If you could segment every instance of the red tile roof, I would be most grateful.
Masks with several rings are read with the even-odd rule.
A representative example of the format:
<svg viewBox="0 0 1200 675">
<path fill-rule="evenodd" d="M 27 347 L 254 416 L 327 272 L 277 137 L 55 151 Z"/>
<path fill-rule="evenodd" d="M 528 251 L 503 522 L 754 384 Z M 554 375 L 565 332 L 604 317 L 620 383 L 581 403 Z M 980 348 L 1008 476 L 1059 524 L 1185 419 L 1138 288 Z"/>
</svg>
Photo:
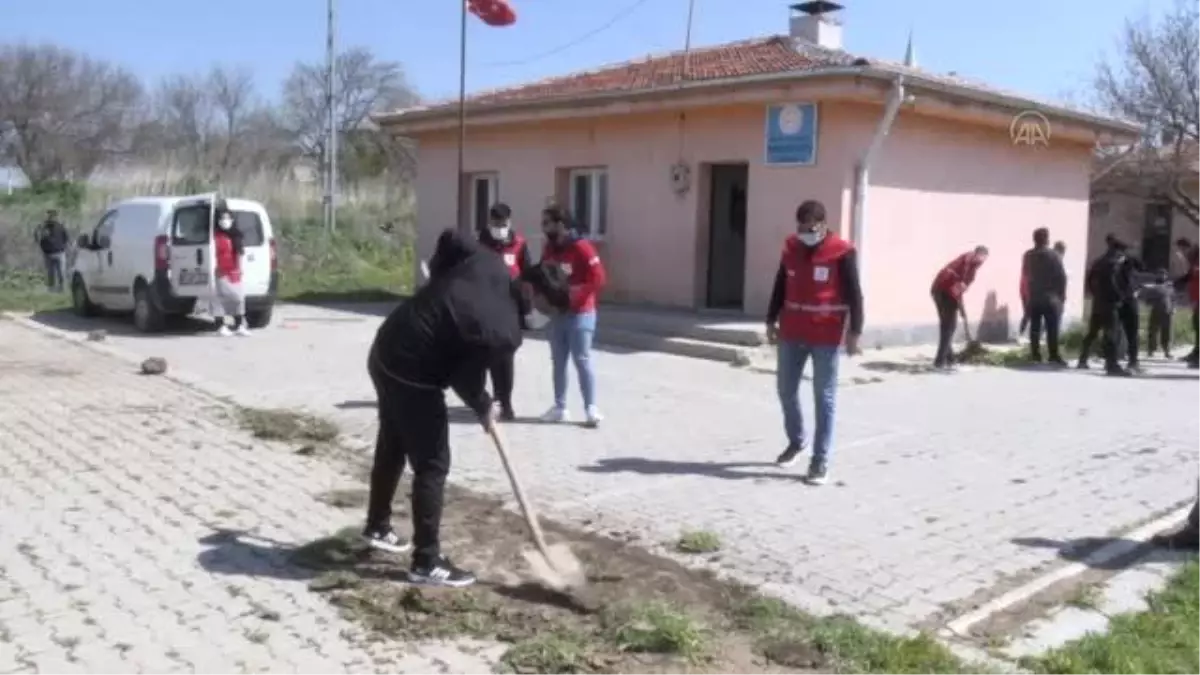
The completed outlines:
<svg viewBox="0 0 1200 675">
<path fill-rule="evenodd" d="M 667 86 L 684 81 L 692 82 L 796 71 L 805 71 L 827 66 L 848 65 L 855 59 L 844 52 L 797 44 L 787 36 L 771 36 L 691 50 L 686 60 L 682 51 L 654 56 L 588 71 L 550 78 L 513 87 L 484 92 L 469 97 L 468 102 L 477 105 L 523 102 L 546 101 L 590 94 L 644 90 Z"/>
</svg>

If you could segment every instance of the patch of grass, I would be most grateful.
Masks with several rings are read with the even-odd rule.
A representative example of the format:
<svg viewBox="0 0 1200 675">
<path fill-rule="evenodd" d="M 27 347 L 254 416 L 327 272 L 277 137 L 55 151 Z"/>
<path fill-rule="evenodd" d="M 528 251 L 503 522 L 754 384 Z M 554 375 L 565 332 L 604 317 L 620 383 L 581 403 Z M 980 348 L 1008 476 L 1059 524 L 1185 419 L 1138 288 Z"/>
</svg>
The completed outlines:
<svg viewBox="0 0 1200 675">
<path fill-rule="evenodd" d="M 501 658 L 501 672 L 522 673 L 588 673 L 594 670 L 589 658 L 590 648 L 585 637 L 570 632 L 554 632 L 549 634 L 541 635 L 516 643 Z"/>
<path fill-rule="evenodd" d="M 1040 673 L 1200 673 L 1200 634 L 1196 631 L 1200 617 L 1200 568 L 1194 559 L 1175 575 L 1163 590 L 1148 594 L 1148 611 L 1113 616 L 1107 633 L 1093 633 L 1040 656 L 1022 659 L 1021 666 Z"/>
<path fill-rule="evenodd" d="M 315 443 L 330 443 L 337 439 L 340 430 L 332 421 L 312 415 L 283 409 L 264 409 L 243 407 L 238 410 L 240 425 L 259 439 L 286 442 Z"/>
<path fill-rule="evenodd" d="M 53 293 L 46 290 L 44 274 L 28 271 L 0 269 L 0 312 L 9 311 L 34 312 L 68 309 L 71 305 L 70 293 Z"/>
<path fill-rule="evenodd" d="M 913 637 L 903 637 L 872 630 L 845 616 L 814 618 L 777 599 L 760 596 L 751 596 L 733 608 L 737 624 L 757 637 L 757 647 L 764 656 L 777 664 L 789 668 L 839 672 L 940 673 L 981 672 L 981 670 L 963 662 L 929 635 L 923 634 Z"/>
<path fill-rule="evenodd" d="M 621 651 L 662 654 L 675 654 L 694 661 L 708 653 L 709 631 L 704 625 L 688 614 L 662 601 L 654 601 L 615 609 L 604 618 L 612 641 Z"/>
<path fill-rule="evenodd" d="M 688 531 L 681 535 L 675 546 L 676 552 L 694 554 L 715 553 L 721 549 L 721 542 L 718 535 L 709 531 Z"/>
<path fill-rule="evenodd" d="M 1081 609 L 1095 609 L 1098 605 L 1102 596 L 1101 589 L 1098 585 L 1092 584 L 1078 586 L 1066 601 L 1067 605 Z"/>
</svg>

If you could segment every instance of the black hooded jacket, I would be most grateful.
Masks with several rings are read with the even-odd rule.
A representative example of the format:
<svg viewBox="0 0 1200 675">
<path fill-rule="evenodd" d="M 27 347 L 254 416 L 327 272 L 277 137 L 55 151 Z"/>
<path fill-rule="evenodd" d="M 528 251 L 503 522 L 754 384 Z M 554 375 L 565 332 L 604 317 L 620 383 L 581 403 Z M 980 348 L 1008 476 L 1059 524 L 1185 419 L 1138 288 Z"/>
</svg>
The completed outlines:
<svg viewBox="0 0 1200 675">
<path fill-rule="evenodd" d="M 486 368 L 498 354 L 516 350 L 523 340 L 512 293 L 510 276 L 501 259 L 480 247 L 477 242 L 452 230 L 446 230 L 440 236 L 430 264 L 430 279 L 414 296 L 391 313 L 378 330 L 372 349 L 372 359 L 387 375 L 413 387 L 432 389 L 452 388 L 465 404 L 481 415 L 487 411 L 491 402 L 484 388 Z"/>
</svg>

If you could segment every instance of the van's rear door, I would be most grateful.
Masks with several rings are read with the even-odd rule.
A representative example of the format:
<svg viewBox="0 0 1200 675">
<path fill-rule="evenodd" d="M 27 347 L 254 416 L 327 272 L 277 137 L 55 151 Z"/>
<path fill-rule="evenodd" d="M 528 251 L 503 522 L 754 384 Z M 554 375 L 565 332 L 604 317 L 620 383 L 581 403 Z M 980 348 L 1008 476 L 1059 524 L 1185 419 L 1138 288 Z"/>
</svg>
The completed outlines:
<svg viewBox="0 0 1200 675">
<path fill-rule="evenodd" d="M 269 294 L 272 265 L 270 243 L 271 224 L 264 208 L 256 202 L 245 200 L 229 199 L 226 203 L 233 212 L 235 220 L 235 228 L 240 232 L 243 249 L 243 254 L 240 262 L 243 293 L 248 297 L 263 296 Z"/>
<path fill-rule="evenodd" d="M 212 237 L 216 194 L 192 196 L 177 202 L 173 213 L 170 234 L 169 270 L 172 288 L 176 295 L 186 297 L 210 297 L 214 281 L 215 266 L 214 245 Z"/>
</svg>

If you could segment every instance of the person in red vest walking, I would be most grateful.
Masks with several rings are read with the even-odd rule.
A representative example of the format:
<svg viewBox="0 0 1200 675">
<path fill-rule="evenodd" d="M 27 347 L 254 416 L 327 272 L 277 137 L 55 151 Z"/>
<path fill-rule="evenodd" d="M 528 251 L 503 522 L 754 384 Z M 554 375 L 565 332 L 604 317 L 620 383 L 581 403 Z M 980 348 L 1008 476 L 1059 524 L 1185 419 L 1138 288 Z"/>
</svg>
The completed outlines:
<svg viewBox="0 0 1200 675">
<path fill-rule="evenodd" d="M 518 308 L 521 328 L 526 330 L 525 316 L 530 309 L 518 282 L 521 275 L 533 265 L 526 240 L 511 227 L 511 209 L 507 204 L 498 203 L 490 208 L 488 225 L 479 232 L 479 240 L 482 246 L 499 254 L 513 281 L 513 298 Z M 511 421 L 516 418 L 512 403 L 512 396 L 515 380 L 515 352 L 505 352 L 500 354 L 495 362 L 489 368 L 494 397 L 500 406 L 500 420 Z"/>
<path fill-rule="evenodd" d="M 973 282 L 980 267 L 986 262 L 988 255 L 987 247 L 980 245 L 973 250 L 957 257 L 942 268 L 934 278 L 931 288 L 931 294 L 938 313 L 939 325 L 939 337 L 938 346 L 934 361 L 934 368 L 951 369 L 953 365 L 952 341 L 956 330 L 959 315 L 962 311 L 963 296 Z"/>
<path fill-rule="evenodd" d="M 595 372 L 591 359 L 592 344 L 597 322 L 597 298 L 607 279 L 605 269 L 594 246 L 568 226 L 568 215 L 561 207 L 551 206 L 542 211 L 542 229 L 546 238 L 540 265 L 555 265 L 565 274 L 570 290 L 569 309 L 552 316 L 548 329 L 553 371 L 554 405 L 542 416 L 546 422 L 569 422 L 566 399 L 568 379 L 567 358 L 574 362 L 585 407 L 586 426 L 597 427 L 602 419 L 596 400 Z"/>
<path fill-rule="evenodd" d="M 1194 335 L 1194 348 L 1185 358 L 1189 368 L 1195 369 L 1200 368 L 1200 248 L 1184 237 L 1176 240 L 1176 249 L 1178 253 L 1185 261 L 1187 265 L 1187 271 L 1174 282 L 1177 290 L 1186 290 L 1189 301 L 1192 307 L 1192 320 Z"/>
<path fill-rule="evenodd" d="M 863 301 L 854 246 L 828 230 L 824 204 L 808 199 L 796 211 L 797 232 L 785 240 L 766 317 L 768 341 L 778 346 L 777 388 L 783 415 L 787 445 L 776 461 L 779 466 L 791 466 L 805 447 L 804 423 L 799 401 L 799 386 L 808 360 L 812 359 L 815 420 L 813 451 L 807 474 L 809 484 L 820 485 L 828 479 L 836 404 L 839 349 L 843 344 L 848 355 L 859 354 L 858 340 L 863 328 Z"/>
</svg>

